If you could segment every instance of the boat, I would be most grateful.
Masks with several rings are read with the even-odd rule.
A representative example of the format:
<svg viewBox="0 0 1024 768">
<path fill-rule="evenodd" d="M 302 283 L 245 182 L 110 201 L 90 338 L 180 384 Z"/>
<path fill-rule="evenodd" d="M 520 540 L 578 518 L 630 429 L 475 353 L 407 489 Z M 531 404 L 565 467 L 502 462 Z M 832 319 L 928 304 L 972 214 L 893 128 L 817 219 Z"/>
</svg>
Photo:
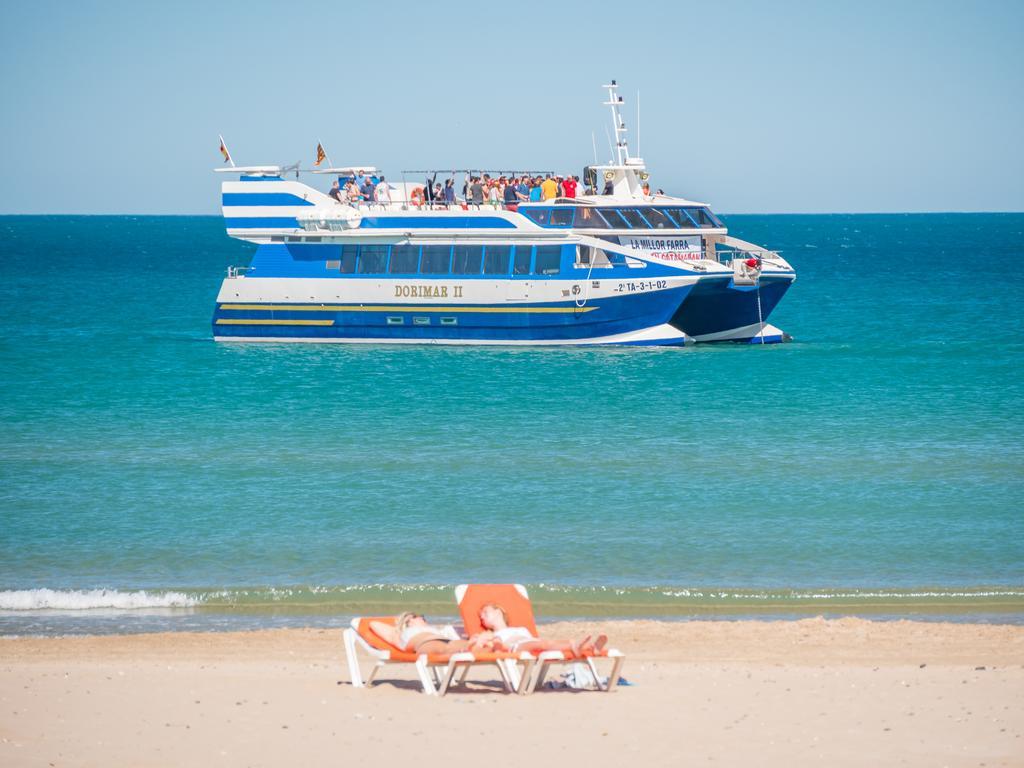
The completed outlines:
<svg viewBox="0 0 1024 768">
<path fill-rule="evenodd" d="M 230 166 L 214 170 L 239 176 L 222 184 L 222 205 L 227 235 L 256 245 L 250 265 L 229 268 L 218 293 L 212 322 L 213 338 L 222 341 L 531 345 L 677 345 L 718 341 L 777 343 L 789 337 L 766 320 L 795 279 L 795 272 L 779 253 L 733 237 L 708 204 L 649 191 L 649 174 L 642 159 L 630 155 L 618 86 L 614 79 L 606 88 L 615 134 L 614 156 L 607 164 L 584 167 L 581 193 L 569 197 L 569 184 L 544 200 L 483 201 L 471 180 L 505 175 L 554 178 L 555 173 L 469 169 L 444 173 L 464 176 L 463 195 L 433 196 L 432 171 L 403 171 L 403 181 L 386 181 L 375 166 L 350 164 L 303 170 L 273 165 L 235 167 L 222 141 L 221 148 Z M 329 195 L 298 179 L 301 172 L 324 175 L 338 182 Z M 346 199 L 337 189 L 351 180 L 377 191 L 363 200 Z M 318 143 L 318 164 L 326 155 Z"/>
</svg>

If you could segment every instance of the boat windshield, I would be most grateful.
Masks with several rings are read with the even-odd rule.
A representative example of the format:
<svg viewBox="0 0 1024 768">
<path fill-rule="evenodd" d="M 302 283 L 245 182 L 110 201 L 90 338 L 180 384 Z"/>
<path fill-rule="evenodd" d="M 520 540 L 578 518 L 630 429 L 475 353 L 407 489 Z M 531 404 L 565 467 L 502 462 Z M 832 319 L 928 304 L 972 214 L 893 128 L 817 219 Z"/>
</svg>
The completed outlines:
<svg viewBox="0 0 1024 768">
<path fill-rule="evenodd" d="M 556 207 L 521 207 L 519 211 L 533 222 L 545 228 L 610 229 L 640 229 L 647 230 L 720 228 L 724 226 L 708 208 L 699 206 L 673 207 L 655 207 L 651 206 L 621 207 L 560 206 Z"/>
</svg>

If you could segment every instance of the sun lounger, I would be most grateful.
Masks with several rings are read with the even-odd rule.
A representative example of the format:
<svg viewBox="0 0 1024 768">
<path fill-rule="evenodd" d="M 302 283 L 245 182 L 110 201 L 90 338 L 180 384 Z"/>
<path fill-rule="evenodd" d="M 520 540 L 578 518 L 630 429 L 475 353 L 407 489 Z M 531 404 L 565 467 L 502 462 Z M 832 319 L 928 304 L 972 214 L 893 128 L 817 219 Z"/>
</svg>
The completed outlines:
<svg viewBox="0 0 1024 768">
<path fill-rule="evenodd" d="M 492 664 L 497 667 L 507 690 L 511 692 L 521 691 L 531 677 L 531 672 L 536 659 L 530 654 L 495 653 L 478 651 L 472 652 L 466 651 L 438 654 L 418 654 L 396 647 L 376 634 L 371 627 L 371 621 L 394 624 L 396 617 L 357 617 L 352 620 L 350 628 L 344 630 L 343 637 L 350 676 L 353 687 L 362 688 L 371 684 L 380 669 L 389 664 L 415 664 L 424 693 L 431 695 L 445 695 L 456 674 L 461 672 L 458 683 L 464 682 L 470 667 L 482 664 Z M 357 656 L 359 649 L 375 661 L 364 681 Z"/>
<path fill-rule="evenodd" d="M 496 603 L 506 610 L 509 626 L 522 626 L 538 637 L 531 603 L 526 588 L 518 584 L 475 584 L 456 586 L 456 597 L 466 632 L 471 635 L 483 630 L 479 616 L 481 608 L 488 603 Z M 537 660 L 536 671 L 530 681 L 524 681 L 518 688 L 519 693 L 530 693 L 542 683 L 551 665 L 581 662 L 587 664 L 601 690 L 611 692 L 617 686 L 619 675 L 625 656 L 619 650 L 606 648 L 599 652 L 583 654 L 580 658 L 568 652 L 556 651 L 544 651 L 534 654 Z M 606 684 L 602 684 L 595 657 L 612 659 L 610 674 Z"/>
</svg>

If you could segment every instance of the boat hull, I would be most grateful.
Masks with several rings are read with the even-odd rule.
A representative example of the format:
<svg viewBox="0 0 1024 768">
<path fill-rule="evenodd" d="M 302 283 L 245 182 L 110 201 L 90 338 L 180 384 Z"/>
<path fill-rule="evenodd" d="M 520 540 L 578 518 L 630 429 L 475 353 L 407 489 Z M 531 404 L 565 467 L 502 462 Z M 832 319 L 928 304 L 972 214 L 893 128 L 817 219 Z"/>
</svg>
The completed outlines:
<svg viewBox="0 0 1024 768">
<path fill-rule="evenodd" d="M 674 286 L 667 289 L 593 299 L 585 301 L 490 303 L 486 304 L 409 302 L 369 303 L 354 302 L 234 301 L 223 299 L 231 294 L 230 280 L 226 281 L 212 321 L 214 339 L 221 341 L 466 344 L 493 345 L 572 345 L 576 344 L 679 345 L 691 340 L 669 322 L 692 289 L 692 284 Z"/>
<path fill-rule="evenodd" d="M 769 343 L 788 340 L 788 336 L 773 326 L 766 326 L 767 319 L 794 281 L 793 275 L 778 276 L 762 276 L 757 286 L 737 286 L 729 276 L 702 279 L 689 294 L 670 321 L 673 326 L 700 342 L 738 341 L 743 342 L 757 340 Z"/>
</svg>

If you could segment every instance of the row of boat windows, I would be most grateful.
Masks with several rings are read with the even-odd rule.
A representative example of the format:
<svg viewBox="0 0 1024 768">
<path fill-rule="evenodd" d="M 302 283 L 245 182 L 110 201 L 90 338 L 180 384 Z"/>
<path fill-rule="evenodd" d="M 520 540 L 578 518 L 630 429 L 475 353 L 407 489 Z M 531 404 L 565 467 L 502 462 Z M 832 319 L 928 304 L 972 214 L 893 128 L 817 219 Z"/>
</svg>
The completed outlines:
<svg viewBox="0 0 1024 768">
<path fill-rule="evenodd" d="M 578 207 L 574 206 L 545 208 L 521 207 L 518 211 L 542 227 L 572 227 L 583 229 L 686 229 L 723 227 L 722 223 L 705 207 L 669 207 L 610 208 Z"/>
<path fill-rule="evenodd" d="M 361 245 L 344 245 L 339 259 L 327 261 L 327 269 L 336 269 L 345 274 L 387 274 L 542 275 L 557 274 L 560 270 L 562 246 L 456 245 Z"/>
</svg>

